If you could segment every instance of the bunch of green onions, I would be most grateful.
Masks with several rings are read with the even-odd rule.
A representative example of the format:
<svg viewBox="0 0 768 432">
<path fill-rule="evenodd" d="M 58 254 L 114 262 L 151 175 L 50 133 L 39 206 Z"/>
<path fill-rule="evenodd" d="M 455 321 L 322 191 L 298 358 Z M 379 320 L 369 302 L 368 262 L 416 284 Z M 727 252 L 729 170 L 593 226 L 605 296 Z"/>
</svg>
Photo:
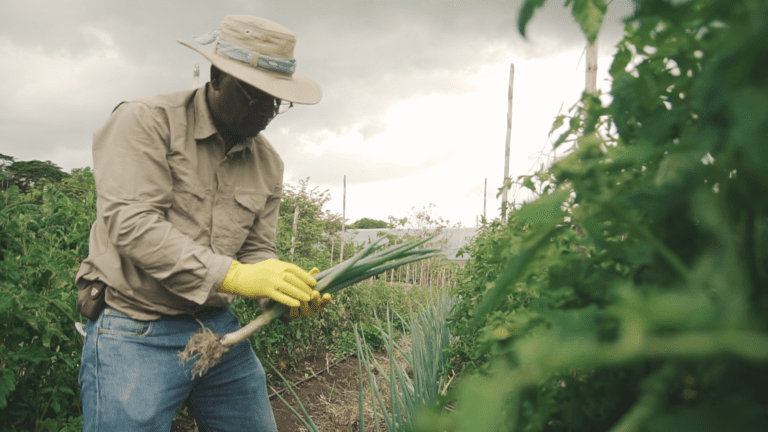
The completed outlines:
<svg viewBox="0 0 768 432">
<path fill-rule="evenodd" d="M 314 276 L 318 283 L 314 288 L 322 294 L 332 293 L 379 274 L 407 264 L 439 255 L 440 251 L 436 249 L 416 249 L 432 239 L 431 237 L 419 241 L 409 242 L 382 250 L 382 238 L 375 241 L 351 258 Z M 222 336 L 204 327 L 192 336 L 184 350 L 178 354 L 181 363 L 198 356 L 193 369 L 193 377 L 198 374 L 202 376 L 228 352 L 229 348 L 248 339 L 254 333 L 288 311 L 289 307 L 279 303 L 239 330 Z"/>
</svg>

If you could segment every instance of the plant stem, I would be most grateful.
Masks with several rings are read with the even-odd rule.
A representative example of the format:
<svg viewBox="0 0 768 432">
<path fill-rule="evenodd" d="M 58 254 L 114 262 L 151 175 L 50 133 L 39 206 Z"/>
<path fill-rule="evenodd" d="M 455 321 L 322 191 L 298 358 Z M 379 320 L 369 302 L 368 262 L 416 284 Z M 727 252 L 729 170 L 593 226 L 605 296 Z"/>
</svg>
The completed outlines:
<svg viewBox="0 0 768 432">
<path fill-rule="evenodd" d="M 220 344 L 227 347 L 235 345 L 246 340 L 254 333 L 271 322 L 271 321 L 280 316 L 288 310 L 287 306 L 280 304 L 270 309 L 246 325 L 234 332 L 224 335 L 220 341 Z"/>
</svg>

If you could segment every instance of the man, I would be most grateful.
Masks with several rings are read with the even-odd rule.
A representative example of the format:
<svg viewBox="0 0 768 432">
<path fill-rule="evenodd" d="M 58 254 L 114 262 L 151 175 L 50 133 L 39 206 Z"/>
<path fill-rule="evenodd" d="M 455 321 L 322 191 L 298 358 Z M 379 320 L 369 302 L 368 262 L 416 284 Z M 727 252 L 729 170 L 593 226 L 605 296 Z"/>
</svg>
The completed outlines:
<svg viewBox="0 0 768 432">
<path fill-rule="evenodd" d="M 277 260 L 275 241 L 279 205 L 282 193 L 283 163 L 274 149 L 260 133 L 285 105 L 318 103 L 322 92 L 314 81 L 295 72 L 295 36 L 289 30 L 271 21 L 249 16 L 227 16 L 220 29 L 196 39 L 203 44 L 217 42 L 213 51 L 205 51 L 179 41 L 211 60 L 211 80 L 201 89 L 140 99 L 119 105 L 105 124 L 94 133 L 93 152 L 97 193 L 97 217 L 91 229 L 89 251 L 75 279 L 80 290 L 78 310 L 88 318 L 79 380 L 85 431 L 167 431 L 178 408 L 187 399 L 202 431 L 276 431 L 276 426 L 267 395 L 263 368 L 247 341 L 231 348 L 221 361 L 203 376 L 192 379 L 191 364 L 180 364 L 176 355 L 202 325 L 221 335 L 239 329 L 239 324 L 228 307 L 237 296 L 260 299 L 263 308 L 270 299 L 286 304 L 307 317 L 331 300 L 327 294 L 321 299 L 311 275 L 297 266 Z"/>
</svg>

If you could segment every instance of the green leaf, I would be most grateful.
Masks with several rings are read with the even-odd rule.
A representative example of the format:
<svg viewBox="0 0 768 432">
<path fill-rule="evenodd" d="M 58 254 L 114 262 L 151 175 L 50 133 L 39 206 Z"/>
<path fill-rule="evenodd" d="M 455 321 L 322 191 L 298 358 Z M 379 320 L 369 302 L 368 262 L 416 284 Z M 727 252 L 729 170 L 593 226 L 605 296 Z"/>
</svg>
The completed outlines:
<svg viewBox="0 0 768 432">
<path fill-rule="evenodd" d="M 5 409 L 7 406 L 7 401 L 6 397 L 12 393 L 15 389 L 15 373 L 11 370 L 3 367 L 0 371 L 0 409 Z"/>
<path fill-rule="evenodd" d="M 616 78 L 619 74 L 626 73 L 625 69 L 631 60 L 632 58 L 632 52 L 623 44 L 619 46 L 619 49 L 615 56 L 610 68 L 609 72 L 612 77 Z"/>
<path fill-rule="evenodd" d="M 532 176 L 524 176 L 523 184 L 522 186 L 526 188 L 527 188 L 533 192 L 536 192 L 536 188 L 535 185 L 532 180 Z"/>
<path fill-rule="evenodd" d="M 10 307 L 11 307 L 13 298 L 10 296 L 3 293 L 0 293 L 0 312 L 1 312 Z"/>
<path fill-rule="evenodd" d="M 568 130 L 561 134 L 558 138 L 553 144 L 553 148 L 556 149 L 567 140 L 567 139 L 570 135 L 572 131 L 573 130 Z"/>
<path fill-rule="evenodd" d="M 37 363 L 45 361 L 49 359 L 48 350 L 40 347 L 26 346 L 19 349 L 16 353 L 15 357 L 18 357 L 32 363 Z"/>
<path fill-rule="evenodd" d="M 704 169 L 704 165 L 699 161 L 698 154 L 691 152 L 685 153 L 676 153 L 667 155 L 662 159 L 655 177 L 654 182 L 656 186 L 661 187 L 667 185 L 696 185 L 700 183 L 700 175 L 696 175 Z"/>
<path fill-rule="evenodd" d="M 30 327 L 37 331 L 39 330 L 39 325 L 37 320 L 36 317 L 26 314 L 27 315 L 26 320 Z"/>
<path fill-rule="evenodd" d="M 526 204 L 517 212 L 518 217 L 523 221 L 535 225 L 546 225 L 562 221 L 565 213 L 561 208 L 562 204 L 570 195 L 570 189 L 561 189 L 549 195 L 545 195 L 534 201 Z"/>
<path fill-rule="evenodd" d="M 472 375 L 459 385 L 459 394 L 463 407 L 455 412 L 455 422 L 461 430 L 474 431 L 493 431 L 500 430 L 501 423 L 506 404 L 514 403 L 514 400 L 510 401 L 507 397 L 511 384 L 508 373 L 498 373 L 494 376 L 486 377 L 478 375 Z"/>
<path fill-rule="evenodd" d="M 589 43 L 594 43 L 600 30 L 607 7 L 605 0 L 573 0 L 572 14 L 581 27 Z"/>
<path fill-rule="evenodd" d="M 730 144 L 741 151 L 746 165 L 751 167 L 756 172 L 762 172 L 768 164 L 768 152 L 766 152 L 765 139 L 768 134 L 768 91 L 756 89 L 745 89 L 736 96 L 731 103 L 734 119 L 734 124 L 730 131 Z"/>
<path fill-rule="evenodd" d="M 561 115 L 556 118 L 556 119 L 548 135 L 550 135 L 556 130 L 561 127 L 564 123 L 565 116 Z"/>
<path fill-rule="evenodd" d="M 50 327 L 46 329 L 42 342 L 43 346 L 47 348 L 50 348 L 50 343 L 52 338 L 55 334 L 55 331 L 51 328 Z"/>
<path fill-rule="evenodd" d="M 526 0 L 524 4 L 521 7 L 518 16 L 518 29 L 521 35 L 525 37 L 526 28 L 529 22 L 536 10 L 540 8 L 545 4 L 546 0 Z"/>
<path fill-rule="evenodd" d="M 633 146 L 621 146 L 608 149 L 608 157 L 611 161 L 609 166 L 613 169 L 620 169 L 632 167 L 636 168 L 640 168 L 645 162 L 659 154 L 659 150 L 654 149 L 650 142 L 643 140 L 637 140 Z"/>
</svg>

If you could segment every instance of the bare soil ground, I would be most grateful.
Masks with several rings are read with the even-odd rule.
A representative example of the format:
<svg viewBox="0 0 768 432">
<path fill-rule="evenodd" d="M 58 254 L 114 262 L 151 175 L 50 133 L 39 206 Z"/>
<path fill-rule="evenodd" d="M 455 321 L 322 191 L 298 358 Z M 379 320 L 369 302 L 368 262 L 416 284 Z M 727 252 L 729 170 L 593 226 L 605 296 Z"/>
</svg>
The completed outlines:
<svg viewBox="0 0 768 432">
<path fill-rule="evenodd" d="M 359 431 L 359 397 L 360 387 L 357 356 L 352 355 L 335 362 L 331 354 L 320 353 L 300 361 L 295 370 L 280 371 L 290 383 L 317 427 L 321 432 Z M 278 392 L 294 410 L 302 414 L 302 410 L 289 390 L 282 387 L 269 389 L 271 403 L 279 432 L 308 431 L 275 393 Z M 363 369 L 364 417 L 366 429 L 374 431 L 370 387 L 367 374 Z M 174 420 L 171 432 L 198 432 L 192 413 L 187 417 Z M 389 389 L 379 373 L 375 371 L 378 387 L 385 404 L 389 405 Z M 375 358 L 387 374 L 389 370 L 389 360 L 386 352 L 375 353 Z M 398 353 L 395 360 L 406 369 L 405 360 Z M 379 419 L 379 429 L 386 432 L 387 428 L 383 420 Z"/>
</svg>

